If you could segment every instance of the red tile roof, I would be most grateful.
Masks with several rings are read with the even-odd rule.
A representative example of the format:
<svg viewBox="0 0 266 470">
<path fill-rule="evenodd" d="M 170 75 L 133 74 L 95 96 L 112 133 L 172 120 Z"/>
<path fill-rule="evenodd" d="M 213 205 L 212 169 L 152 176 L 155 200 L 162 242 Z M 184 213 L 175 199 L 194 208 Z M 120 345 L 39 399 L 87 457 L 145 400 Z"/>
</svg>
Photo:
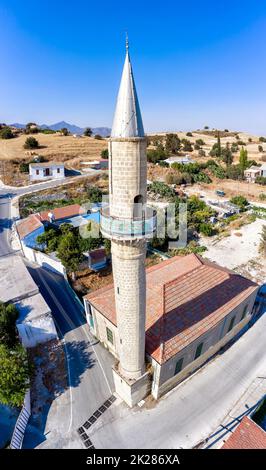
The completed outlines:
<svg viewBox="0 0 266 470">
<path fill-rule="evenodd" d="M 235 431 L 231 434 L 229 438 L 222 447 L 222 449 L 266 449 L 266 432 L 251 419 L 249 417 L 245 416 L 237 427 Z"/>
<path fill-rule="evenodd" d="M 233 309 L 257 289 L 258 285 L 239 275 L 195 255 L 191 254 L 184 257 L 174 257 L 147 269 L 146 343 L 146 352 L 154 358 L 159 363 L 165 362 L 189 344 L 211 329 Z M 84 296 L 98 310 L 116 326 L 116 316 L 113 284 Z"/>
<path fill-rule="evenodd" d="M 40 214 L 42 222 L 43 221 L 49 221 L 48 213 L 52 213 L 54 216 L 54 220 L 56 220 L 73 217 L 79 215 L 85 214 L 85 210 L 78 204 L 73 204 L 71 205 L 70 205 L 41 212 Z"/>
<path fill-rule="evenodd" d="M 31 215 L 17 224 L 17 229 L 20 239 L 22 239 L 26 236 L 34 231 L 43 225 L 38 216 L 34 214 L 35 215 Z"/>
</svg>

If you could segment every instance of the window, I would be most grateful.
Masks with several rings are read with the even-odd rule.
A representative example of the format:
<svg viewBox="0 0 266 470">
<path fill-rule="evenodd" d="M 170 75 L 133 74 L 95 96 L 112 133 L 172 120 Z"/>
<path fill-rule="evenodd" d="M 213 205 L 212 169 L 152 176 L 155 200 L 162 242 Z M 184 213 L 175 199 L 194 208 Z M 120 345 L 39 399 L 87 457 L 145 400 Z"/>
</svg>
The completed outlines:
<svg viewBox="0 0 266 470">
<path fill-rule="evenodd" d="M 36 169 L 36 175 L 39 175 L 39 169 Z"/>
<path fill-rule="evenodd" d="M 57 168 L 57 173 L 60 173 L 60 168 Z"/>
<path fill-rule="evenodd" d="M 106 328 L 107 339 L 112 345 L 113 343 L 113 333 L 111 329 L 107 327 Z"/>
<path fill-rule="evenodd" d="M 183 358 L 182 358 L 178 360 L 176 364 L 175 371 L 175 375 L 179 373 L 182 369 L 183 363 Z"/>
<path fill-rule="evenodd" d="M 194 360 L 195 360 L 201 355 L 203 346 L 203 343 L 200 343 L 197 347 L 195 354 Z"/>
<path fill-rule="evenodd" d="M 234 325 L 235 320 L 235 316 L 233 316 L 231 320 L 229 325 L 228 330 L 227 332 L 231 331 Z"/>
<path fill-rule="evenodd" d="M 134 199 L 133 217 L 135 219 L 141 219 L 143 214 L 143 196 L 141 195 L 136 195 Z"/>
<path fill-rule="evenodd" d="M 247 313 L 248 307 L 248 306 L 247 304 L 244 308 L 240 321 L 242 321 L 245 317 Z"/>
</svg>

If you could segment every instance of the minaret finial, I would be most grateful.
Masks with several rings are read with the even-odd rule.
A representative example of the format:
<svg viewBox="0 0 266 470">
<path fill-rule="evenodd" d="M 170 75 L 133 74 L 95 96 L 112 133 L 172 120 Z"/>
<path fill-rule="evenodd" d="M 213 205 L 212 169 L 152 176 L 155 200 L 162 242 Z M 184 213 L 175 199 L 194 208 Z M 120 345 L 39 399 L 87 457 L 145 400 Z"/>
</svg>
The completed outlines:
<svg viewBox="0 0 266 470">
<path fill-rule="evenodd" d="M 128 53 L 129 47 L 128 33 L 126 30 L 126 50 Z"/>
</svg>

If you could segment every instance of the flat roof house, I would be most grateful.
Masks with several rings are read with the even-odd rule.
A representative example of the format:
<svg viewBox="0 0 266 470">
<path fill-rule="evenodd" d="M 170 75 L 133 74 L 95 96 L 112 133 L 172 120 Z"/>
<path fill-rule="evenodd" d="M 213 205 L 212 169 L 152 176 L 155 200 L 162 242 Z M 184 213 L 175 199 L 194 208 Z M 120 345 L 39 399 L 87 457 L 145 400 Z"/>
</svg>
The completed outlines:
<svg viewBox="0 0 266 470">
<path fill-rule="evenodd" d="M 65 176 L 64 164 L 61 162 L 47 162 L 43 163 L 31 163 L 29 166 L 29 172 L 30 180 L 33 181 L 52 179 L 55 179 L 64 178 Z"/>
<path fill-rule="evenodd" d="M 265 163 L 260 166 L 252 166 L 244 171 L 244 175 L 247 181 L 254 183 L 257 177 L 266 177 L 266 165 Z"/>
<path fill-rule="evenodd" d="M 146 360 L 152 364 L 152 395 L 157 398 L 193 373 L 197 369 L 238 333 L 250 319 L 258 287 L 255 283 L 235 273 L 206 260 L 193 253 L 184 257 L 174 257 L 151 267 L 146 270 L 147 292 L 146 319 Z M 116 315 L 114 286 L 110 285 L 84 296 L 84 301 L 87 318 L 92 333 L 119 359 L 119 347 L 120 339 L 118 335 Z"/>
</svg>

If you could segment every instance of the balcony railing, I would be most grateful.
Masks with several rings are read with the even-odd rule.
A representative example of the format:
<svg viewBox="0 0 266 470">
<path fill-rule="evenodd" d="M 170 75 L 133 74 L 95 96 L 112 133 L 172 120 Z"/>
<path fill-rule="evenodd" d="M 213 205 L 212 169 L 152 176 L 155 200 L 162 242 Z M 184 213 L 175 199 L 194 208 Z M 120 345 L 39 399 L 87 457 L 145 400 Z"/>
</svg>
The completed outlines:
<svg viewBox="0 0 266 470">
<path fill-rule="evenodd" d="M 110 216 L 109 206 L 105 206 L 101 211 L 101 230 L 104 235 L 111 238 L 122 238 L 126 239 L 137 238 L 152 238 L 156 230 L 156 221 L 157 223 L 156 211 L 148 207 L 143 213 L 143 217 L 136 219 L 123 219 Z"/>
</svg>

